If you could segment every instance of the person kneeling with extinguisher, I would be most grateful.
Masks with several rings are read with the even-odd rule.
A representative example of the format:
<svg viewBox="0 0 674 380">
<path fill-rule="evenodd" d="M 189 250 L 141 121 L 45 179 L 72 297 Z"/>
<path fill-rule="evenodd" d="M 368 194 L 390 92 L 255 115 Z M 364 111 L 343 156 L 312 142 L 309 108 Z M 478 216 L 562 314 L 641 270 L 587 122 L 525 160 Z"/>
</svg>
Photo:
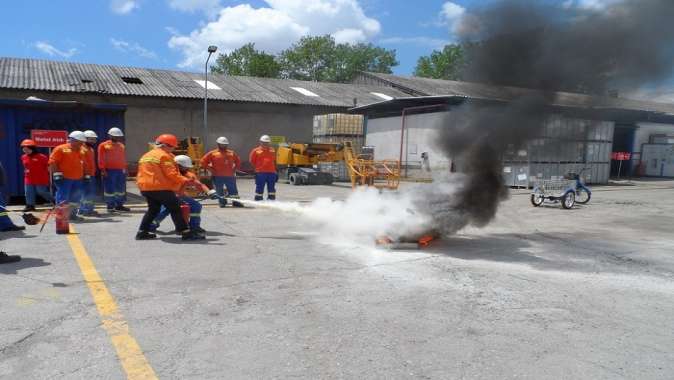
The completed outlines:
<svg viewBox="0 0 674 380">
<path fill-rule="evenodd" d="M 201 213 L 202 205 L 196 200 L 188 195 L 190 193 L 198 193 L 202 191 L 207 193 L 212 199 L 216 193 L 216 190 L 211 190 L 199 181 L 196 175 L 189 170 L 193 167 L 191 157 L 184 155 L 177 155 L 174 159 L 182 176 L 189 178 L 193 182 L 188 182 L 178 193 L 178 198 L 182 203 L 181 208 L 183 217 L 188 224 L 191 230 L 204 237 L 207 232 L 200 226 L 201 218 Z M 169 215 L 169 211 L 166 207 L 162 207 L 160 214 L 156 217 L 151 226 L 151 232 L 155 232 L 165 218 Z"/>
<path fill-rule="evenodd" d="M 197 240 L 204 239 L 204 236 L 189 228 L 181 213 L 181 202 L 175 194 L 187 184 L 194 182 L 191 178 L 181 175 L 174 161 L 173 152 L 179 143 L 175 135 L 164 134 L 157 137 L 155 142 L 156 147 L 141 157 L 138 163 L 137 183 L 142 195 L 146 198 L 148 209 L 143 218 L 136 236 L 136 240 L 146 240 L 156 238 L 156 234 L 151 232 L 153 220 L 160 214 L 162 206 L 166 208 L 170 214 L 177 232 L 182 235 L 182 240 Z"/>
</svg>

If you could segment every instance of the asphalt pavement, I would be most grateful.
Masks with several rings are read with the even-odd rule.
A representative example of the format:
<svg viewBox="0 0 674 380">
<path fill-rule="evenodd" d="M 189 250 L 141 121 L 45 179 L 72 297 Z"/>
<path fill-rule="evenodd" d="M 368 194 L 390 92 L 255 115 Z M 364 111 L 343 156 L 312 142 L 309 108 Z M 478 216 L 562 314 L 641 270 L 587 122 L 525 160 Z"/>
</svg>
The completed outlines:
<svg viewBox="0 0 674 380">
<path fill-rule="evenodd" d="M 154 241 L 133 240 L 143 210 L 137 206 L 132 213 L 93 218 L 74 225 L 75 236 L 56 235 L 51 221 L 41 235 L 33 225 L 23 233 L 2 233 L 1 249 L 24 257 L 22 262 L 0 266 L 0 379 L 107 379 L 140 378 L 148 373 L 161 379 L 460 379 L 509 378 L 542 379 L 673 379 L 674 366 L 674 183 L 645 181 L 596 188 L 590 204 L 565 211 L 558 204 L 532 208 L 527 191 L 515 190 L 486 229 L 469 228 L 419 251 L 388 251 L 345 241 L 340 244 L 322 239 L 331 232 L 299 213 L 266 208 L 219 208 L 209 200 L 203 214 L 203 227 L 209 231 L 206 241 L 186 242 L 171 233 L 171 220 L 164 221 L 160 238 Z M 349 186 L 293 186 L 280 184 L 278 199 L 306 205 L 319 196 L 345 200 L 351 193 Z M 247 180 L 239 182 L 243 198 L 250 198 L 253 184 Z M 346 225 L 354 220 L 339 220 Z"/>
</svg>

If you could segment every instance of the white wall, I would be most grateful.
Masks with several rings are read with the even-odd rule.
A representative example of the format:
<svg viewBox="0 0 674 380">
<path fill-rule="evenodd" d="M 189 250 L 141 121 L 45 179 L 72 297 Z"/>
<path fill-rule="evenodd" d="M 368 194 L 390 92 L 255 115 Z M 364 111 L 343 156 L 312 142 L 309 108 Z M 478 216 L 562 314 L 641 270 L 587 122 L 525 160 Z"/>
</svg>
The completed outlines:
<svg viewBox="0 0 674 380">
<path fill-rule="evenodd" d="M 449 167 L 449 160 L 436 145 L 437 132 L 447 120 L 447 112 L 439 112 L 405 116 L 405 137 L 403 145 L 403 164 L 412 167 L 420 165 L 422 152 L 428 152 L 431 170 L 443 170 Z M 386 159 L 398 159 L 400 155 L 400 142 L 402 117 L 389 117 L 385 118 L 369 119 L 367 123 L 366 145 L 371 145 L 375 147 L 375 159 L 379 160 Z"/>
<path fill-rule="evenodd" d="M 632 151 L 640 153 L 642 144 L 647 144 L 651 135 L 656 134 L 674 135 L 674 125 L 670 124 L 665 124 L 645 122 L 641 122 L 637 123 L 638 127 L 635 132 L 635 136 L 634 143 Z"/>
</svg>

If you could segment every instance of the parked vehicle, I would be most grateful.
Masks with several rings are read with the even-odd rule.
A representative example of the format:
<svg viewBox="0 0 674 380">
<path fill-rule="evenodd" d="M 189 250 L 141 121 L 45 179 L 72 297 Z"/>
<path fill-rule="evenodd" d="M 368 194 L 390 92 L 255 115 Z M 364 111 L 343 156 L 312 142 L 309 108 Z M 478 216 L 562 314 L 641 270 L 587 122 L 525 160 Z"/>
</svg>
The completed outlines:
<svg viewBox="0 0 674 380">
<path fill-rule="evenodd" d="M 575 194 L 576 202 L 580 204 L 586 204 L 590 201 L 592 192 L 585 184 L 582 179 L 581 174 L 589 168 L 584 168 L 578 173 L 574 173 L 572 172 L 567 174 L 567 179 L 575 181 Z"/>
<path fill-rule="evenodd" d="M 546 201 L 555 203 L 560 202 L 564 209 L 570 209 L 575 205 L 576 199 L 576 186 L 575 182 L 567 180 L 543 180 L 535 183 L 531 195 L 531 202 L 534 207 L 537 207 L 541 205 Z"/>
</svg>

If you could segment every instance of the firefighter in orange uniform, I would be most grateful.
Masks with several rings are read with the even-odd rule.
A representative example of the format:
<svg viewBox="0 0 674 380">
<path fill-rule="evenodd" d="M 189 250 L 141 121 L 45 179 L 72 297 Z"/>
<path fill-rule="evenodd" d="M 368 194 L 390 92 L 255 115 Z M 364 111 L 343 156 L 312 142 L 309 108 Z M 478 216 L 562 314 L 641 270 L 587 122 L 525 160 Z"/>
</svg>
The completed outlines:
<svg viewBox="0 0 674 380">
<path fill-rule="evenodd" d="M 152 223 L 159 214 L 163 205 L 169 211 L 177 232 L 181 234 L 183 240 L 193 240 L 204 239 L 203 235 L 191 230 L 183 218 L 180 207 L 181 203 L 175 193 L 193 180 L 181 175 L 174 161 L 173 152 L 179 143 L 175 135 L 164 134 L 157 137 L 156 142 L 156 147 L 141 157 L 138 163 L 137 183 L 142 195 L 146 198 L 148 209 L 143 218 L 135 240 L 146 240 L 156 238 L 156 234 L 152 233 Z"/>
<path fill-rule="evenodd" d="M 58 146 L 53 150 L 49 159 L 50 168 L 53 174 L 53 180 L 56 187 L 56 204 L 62 207 L 70 207 L 70 219 L 74 221 L 79 221 L 84 220 L 77 215 L 77 211 L 81 197 L 82 187 L 82 182 L 84 177 L 85 159 L 84 151 L 82 148 L 87 139 L 82 131 L 74 131 L 69 134 L 69 142 Z"/>
<path fill-rule="evenodd" d="M 276 200 L 275 184 L 278 178 L 276 171 L 276 151 L 270 146 L 271 140 L 267 134 L 260 137 L 260 145 L 252 150 L 249 157 L 249 160 L 255 168 L 255 182 L 256 186 L 255 195 L 255 201 L 259 201 L 263 200 L 265 184 L 267 187 L 267 200 Z"/>
<path fill-rule="evenodd" d="M 225 207 L 227 203 L 224 192 L 225 186 L 227 190 L 227 198 L 238 199 L 239 197 L 236 181 L 236 171 L 240 166 L 240 158 L 234 151 L 228 148 L 229 142 L 226 137 L 222 136 L 216 139 L 218 148 L 207 153 L 200 161 L 201 167 L 211 172 L 213 185 L 219 197 L 219 203 L 220 207 Z M 231 204 L 235 207 L 243 207 L 242 203 L 234 200 Z"/>
</svg>

